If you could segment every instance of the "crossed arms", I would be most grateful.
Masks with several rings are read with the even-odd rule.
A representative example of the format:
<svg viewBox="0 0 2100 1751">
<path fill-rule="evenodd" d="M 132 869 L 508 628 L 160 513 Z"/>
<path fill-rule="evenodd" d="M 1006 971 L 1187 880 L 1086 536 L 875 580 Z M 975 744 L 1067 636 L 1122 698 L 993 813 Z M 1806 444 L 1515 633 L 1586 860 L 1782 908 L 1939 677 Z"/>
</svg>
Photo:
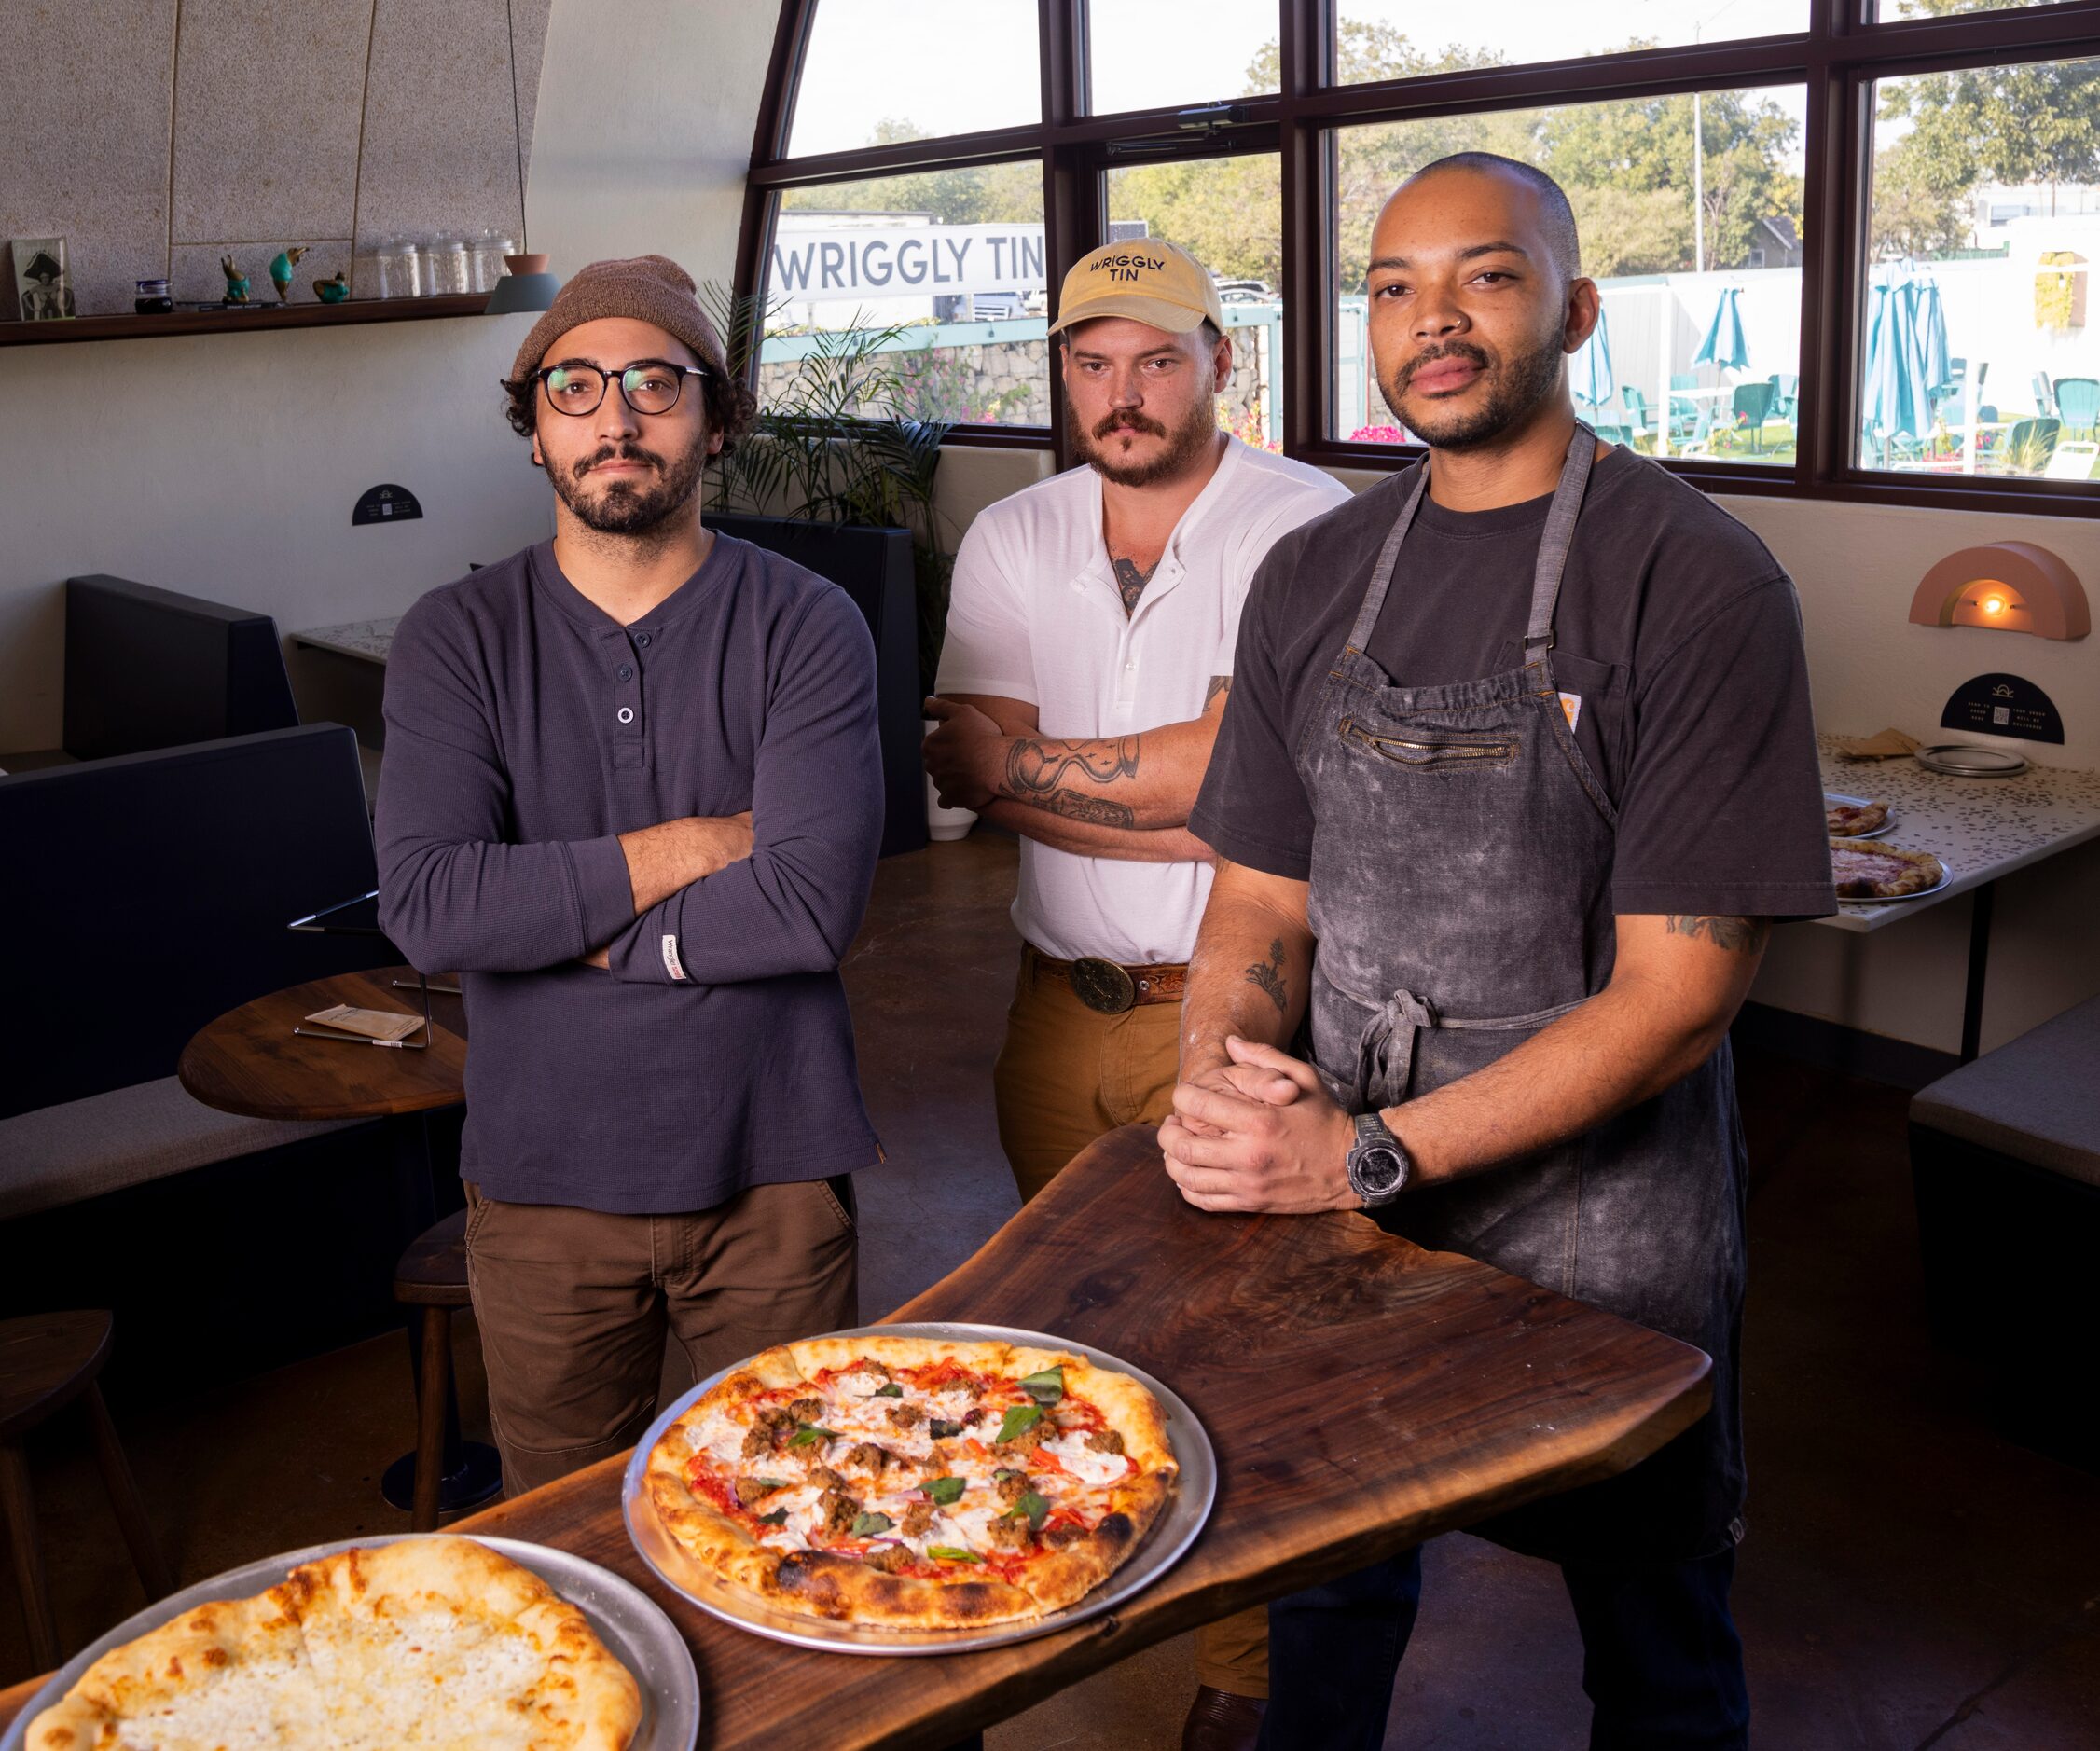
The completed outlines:
<svg viewBox="0 0 2100 1751">
<path fill-rule="evenodd" d="M 1358 1206 L 1343 1168 L 1355 1128 L 1309 1068 L 1282 1050 L 1306 1014 L 1315 943 L 1306 919 L 1307 885 L 1221 860 L 1190 971 L 1174 1112 L 1160 1132 L 1167 1167 L 1191 1203 L 1209 1209 L 1298 1212 Z M 1383 1114 L 1413 1160 L 1416 1185 L 1458 1178 L 1563 1141 L 1658 1094 L 1697 1068 L 1720 1044 L 1752 981 L 1771 927 L 1766 919 L 1692 915 L 1620 915 L 1614 971 L 1604 990 L 1485 1068 Z"/>
<path fill-rule="evenodd" d="M 929 699 L 925 710 L 940 722 L 924 744 L 925 762 L 945 804 L 974 808 L 993 822 L 1054 848 L 1082 855 L 1141 862 L 1208 861 L 1210 848 L 1185 828 L 1209 758 L 1231 681 L 1218 676 L 1211 682 L 1201 716 L 1126 737 L 1073 740 L 1043 738 L 1035 705 L 999 696 L 964 695 Z"/>
</svg>

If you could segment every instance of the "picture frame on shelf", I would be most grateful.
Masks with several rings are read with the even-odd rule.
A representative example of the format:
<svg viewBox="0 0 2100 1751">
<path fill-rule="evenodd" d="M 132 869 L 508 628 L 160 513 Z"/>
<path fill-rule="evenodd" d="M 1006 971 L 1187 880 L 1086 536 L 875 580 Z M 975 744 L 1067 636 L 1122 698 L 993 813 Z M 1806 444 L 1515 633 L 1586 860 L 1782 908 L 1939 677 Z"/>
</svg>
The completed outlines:
<svg viewBox="0 0 2100 1751">
<path fill-rule="evenodd" d="M 72 318 L 76 313 L 67 260 L 65 238 L 14 239 L 11 247 L 18 315 L 23 322 Z"/>
</svg>

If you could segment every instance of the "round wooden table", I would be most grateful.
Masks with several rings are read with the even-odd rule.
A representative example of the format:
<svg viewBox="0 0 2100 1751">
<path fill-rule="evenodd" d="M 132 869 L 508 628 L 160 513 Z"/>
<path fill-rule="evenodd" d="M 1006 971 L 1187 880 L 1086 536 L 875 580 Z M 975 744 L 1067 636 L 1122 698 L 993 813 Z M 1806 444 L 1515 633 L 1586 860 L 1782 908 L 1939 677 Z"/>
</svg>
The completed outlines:
<svg viewBox="0 0 2100 1751">
<path fill-rule="evenodd" d="M 294 1121 L 381 1118 L 391 1121 L 404 1225 L 411 1235 L 421 1235 L 435 1220 L 427 1136 L 420 1115 L 463 1101 L 467 1041 L 462 998 L 432 991 L 428 1046 L 394 1047 L 295 1032 L 311 1014 L 341 1004 L 377 1010 L 420 1012 L 422 1000 L 415 969 L 403 966 L 331 976 L 250 1000 L 205 1026 L 187 1044 L 176 1069 L 181 1085 L 196 1099 L 217 1110 L 257 1118 Z M 462 1440 L 449 1370 L 440 1508 L 450 1512 L 486 1501 L 500 1486 L 500 1460 L 492 1447 Z M 392 1506 L 413 1509 L 416 1455 L 412 1451 L 387 1468 L 380 1491 Z M 420 1399 L 423 1358 L 412 1330 L 410 1350 Z"/>
<path fill-rule="evenodd" d="M 398 967 L 338 975 L 287 988 L 241 1005 L 200 1029 L 185 1048 L 176 1069 L 181 1085 L 199 1101 L 220 1110 L 259 1118 L 293 1121 L 395 1117 L 443 1108 L 463 1101 L 466 1045 L 463 1004 L 459 997 L 433 995 L 431 1041 L 423 1051 L 295 1035 L 309 1014 L 339 1004 L 394 1011 L 418 1011 L 421 1004 L 413 968 Z M 396 977 L 408 983 L 407 990 L 392 986 Z"/>
</svg>

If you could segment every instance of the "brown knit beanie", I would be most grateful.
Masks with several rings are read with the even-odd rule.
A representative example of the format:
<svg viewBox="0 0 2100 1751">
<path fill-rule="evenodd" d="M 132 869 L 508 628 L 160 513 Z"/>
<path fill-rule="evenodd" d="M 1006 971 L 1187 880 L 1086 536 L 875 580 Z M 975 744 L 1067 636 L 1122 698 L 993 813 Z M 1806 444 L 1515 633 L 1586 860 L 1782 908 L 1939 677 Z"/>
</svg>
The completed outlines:
<svg viewBox="0 0 2100 1751">
<path fill-rule="evenodd" d="M 517 356 L 512 379 L 522 380 L 538 368 L 556 340 L 568 331 L 594 320 L 622 317 L 644 321 L 665 330 L 691 347 L 703 362 L 725 379 L 728 365 L 716 330 L 698 302 L 695 283 L 676 263 L 657 254 L 639 257 L 603 260 L 588 264 L 570 278 L 528 334 Z"/>
</svg>

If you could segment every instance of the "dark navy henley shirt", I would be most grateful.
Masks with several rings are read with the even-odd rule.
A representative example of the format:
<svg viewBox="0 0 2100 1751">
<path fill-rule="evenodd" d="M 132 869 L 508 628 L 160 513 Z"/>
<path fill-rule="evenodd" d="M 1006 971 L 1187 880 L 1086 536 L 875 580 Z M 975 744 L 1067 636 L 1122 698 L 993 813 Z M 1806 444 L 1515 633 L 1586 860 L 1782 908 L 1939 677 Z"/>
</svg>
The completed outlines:
<svg viewBox="0 0 2100 1751">
<path fill-rule="evenodd" d="M 573 587 L 546 543 L 425 595 L 400 622 L 386 670 L 384 771 L 377 808 L 381 922 L 419 968 L 462 972 L 472 1030 L 463 1172 L 492 1198 L 623 1213 L 673 1213 L 713 1207 L 753 1184 L 809 1179 L 869 1166 L 880 1152 L 861 1096 L 839 962 L 860 926 L 872 880 L 883 816 L 872 641 L 861 614 L 841 589 L 775 555 L 720 533 L 700 570 L 642 620 L 623 627 Z M 753 814 L 753 854 L 636 917 L 619 834 L 678 818 L 749 811 Z M 610 941 L 610 972 L 576 960 Z"/>
</svg>

